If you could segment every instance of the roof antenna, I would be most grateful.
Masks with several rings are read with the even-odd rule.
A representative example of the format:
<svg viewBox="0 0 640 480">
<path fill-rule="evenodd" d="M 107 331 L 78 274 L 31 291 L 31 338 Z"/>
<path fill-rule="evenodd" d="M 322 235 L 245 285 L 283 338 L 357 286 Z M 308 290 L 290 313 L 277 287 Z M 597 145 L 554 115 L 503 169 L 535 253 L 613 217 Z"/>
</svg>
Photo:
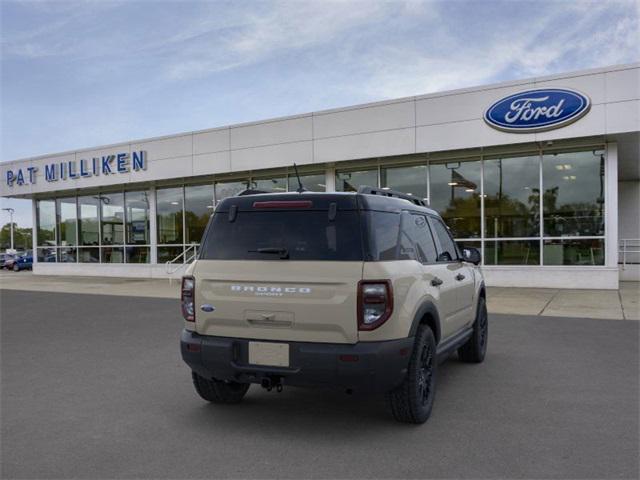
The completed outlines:
<svg viewBox="0 0 640 480">
<path fill-rule="evenodd" d="M 296 191 L 299 193 L 304 193 L 302 192 L 308 191 L 304 188 L 299 175 L 296 163 L 294 162 L 293 164 L 296 176 L 298 181 L 299 187 Z"/>
</svg>

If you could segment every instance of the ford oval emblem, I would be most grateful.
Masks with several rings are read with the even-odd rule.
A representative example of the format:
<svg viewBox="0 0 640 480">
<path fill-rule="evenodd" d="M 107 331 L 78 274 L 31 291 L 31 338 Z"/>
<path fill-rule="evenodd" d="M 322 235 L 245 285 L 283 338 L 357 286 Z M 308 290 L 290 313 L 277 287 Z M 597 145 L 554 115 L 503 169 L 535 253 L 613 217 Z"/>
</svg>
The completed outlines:
<svg viewBox="0 0 640 480">
<path fill-rule="evenodd" d="M 484 115 L 484 120 L 492 127 L 503 131 L 529 133 L 559 128 L 575 121 L 582 117 L 589 111 L 591 104 L 589 97 L 575 90 L 563 89 L 534 89 L 521 92 L 504 98 L 496 102 L 487 109 Z"/>
</svg>

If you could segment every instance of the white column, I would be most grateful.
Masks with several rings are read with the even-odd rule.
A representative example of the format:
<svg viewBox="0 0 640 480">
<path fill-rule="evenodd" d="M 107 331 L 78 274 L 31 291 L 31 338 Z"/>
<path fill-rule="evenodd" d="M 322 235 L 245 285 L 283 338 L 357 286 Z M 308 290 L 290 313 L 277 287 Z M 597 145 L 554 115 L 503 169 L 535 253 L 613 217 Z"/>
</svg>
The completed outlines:
<svg viewBox="0 0 640 480">
<path fill-rule="evenodd" d="M 325 173 L 325 179 L 326 191 L 329 192 L 334 192 L 335 190 L 335 166 L 332 164 L 326 166 Z"/>
<path fill-rule="evenodd" d="M 32 248 L 33 264 L 37 263 L 37 201 L 34 199 L 32 199 Z"/>
<path fill-rule="evenodd" d="M 149 204 L 150 226 L 150 260 L 151 264 L 157 264 L 157 219 L 156 196 L 156 191 L 155 187 L 150 187 L 149 192 Z"/>
<path fill-rule="evenodd" d="M 606 237 L 605 242 L 605 265 L 608 267 L 617 267 L 618 263 L 618 163 L 618 152 L 617 143 L 607 143 L 605 155 L 605 230 Z"/>
</svg>

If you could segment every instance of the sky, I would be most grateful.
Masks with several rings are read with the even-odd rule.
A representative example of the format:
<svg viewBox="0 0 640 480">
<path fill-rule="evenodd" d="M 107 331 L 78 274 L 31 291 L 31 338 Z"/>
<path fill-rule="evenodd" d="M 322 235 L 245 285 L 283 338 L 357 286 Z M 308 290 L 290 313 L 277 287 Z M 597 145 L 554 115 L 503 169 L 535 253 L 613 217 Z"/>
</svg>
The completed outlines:
<svg viewBox="0 0 640 480">
<path fill-rule="evenodd" d="M 355 104 L 640 60 L 640 0 L 612 1 L 379 1 L 112 1 L 0 1 L 0 123 L 0 162 L 86 147 L 195 130 Z M 2 199 L 2 207 L 15 207 L 19 226 L 31 226 L 31 201 Z M 0 210 L 0 225 L 8 222 L 8 213 Z"/>
</svg>

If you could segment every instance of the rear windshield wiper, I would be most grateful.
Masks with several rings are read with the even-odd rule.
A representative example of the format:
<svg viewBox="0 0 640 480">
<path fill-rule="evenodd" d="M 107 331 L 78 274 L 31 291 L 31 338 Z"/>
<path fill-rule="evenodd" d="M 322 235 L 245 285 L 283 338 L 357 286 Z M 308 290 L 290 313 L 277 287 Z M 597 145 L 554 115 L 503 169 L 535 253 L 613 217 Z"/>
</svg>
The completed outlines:
<svg viewBox="0 0 640 480">
<path fill-rule="evenodd" d="M 281 259 L 289 259 L 289 253 L 286 248 L 278 247 L 266 247 L 262 248 L 258 248 L 257 250 L 250 250 L 247 252 L 254 253 L 278 254 L 279 254 Z"/>
</svg>

